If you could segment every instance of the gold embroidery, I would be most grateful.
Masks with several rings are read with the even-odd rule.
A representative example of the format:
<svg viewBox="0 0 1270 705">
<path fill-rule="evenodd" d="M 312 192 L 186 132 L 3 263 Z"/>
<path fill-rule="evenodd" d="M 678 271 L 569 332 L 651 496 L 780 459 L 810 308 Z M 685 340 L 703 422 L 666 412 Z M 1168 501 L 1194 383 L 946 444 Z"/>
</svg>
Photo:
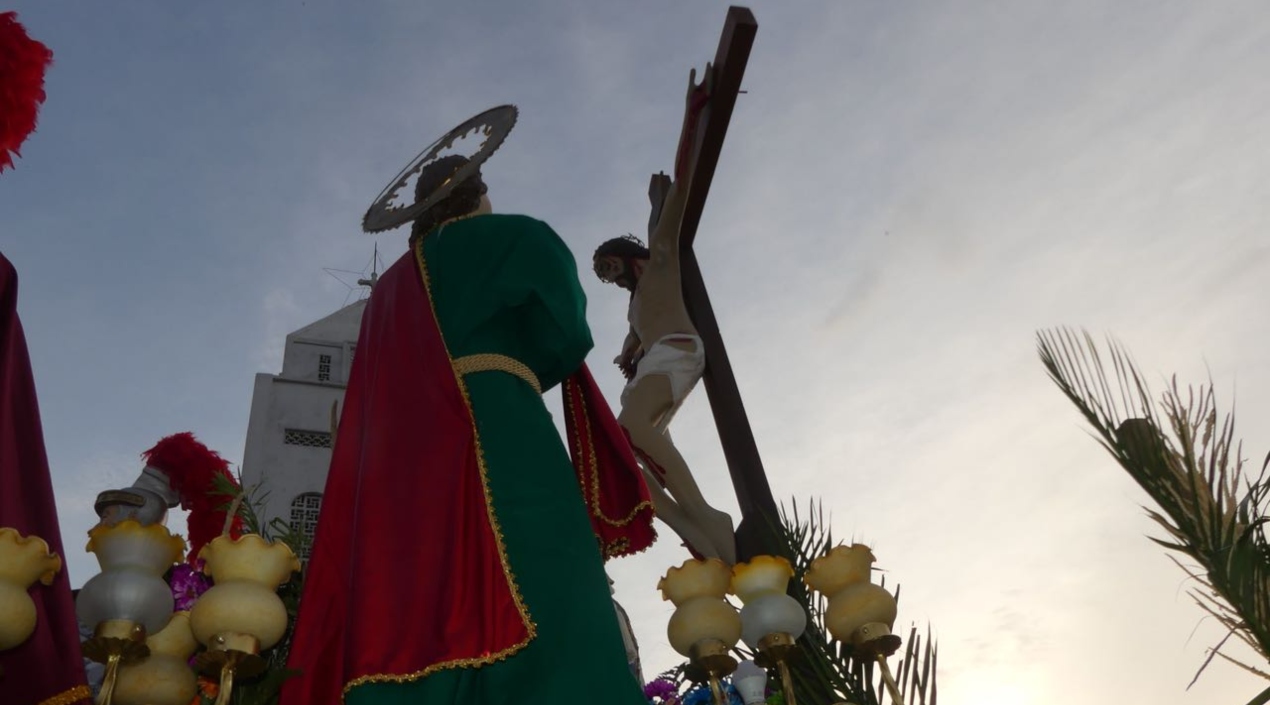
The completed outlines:
<svg viewBox="0 0 1270 705">
<path fill-rule="evenodd" d="M 611 519 L 603 514 L 600 504 L 600 481 L 598 465 L 598 458 L 592 443 L 588 466 L 591 495 L 590 501 L 592 514 L 610 526 L 623 527 L 628 525 L 645 509 L 652 509 L 652 504 L 649 500 L 637 504 L 626 517 L 619 519 Z M 565 394 L 566 401 L 570 415 L 576 420 L 580 417 L 583 426 L 578 438 L 576 450 L 579 454 L 583 452 L 584 438 L 588 444 L 592 438 L 592 432 L 590 418 L 584 411 L 579 415 L 572 394 Z M 584 397 L 580 404 L 585 405 Z M 616 555 L 614 552 L 607 555 Z"/>
<path fill-rule="evenodd" d="M 91 699 L 93 694 L 87 685 L 80 685 L 41 701 L 38 705 L 69 705 Z"/>
<path fill-rule="evenodd" d="M 541 396 L 542 390 L 539 382 L 533 371 L 525 364 L 510 357 L 499 354 L 489 353 L 481 353 L 461 357 L 453 360 L 453 367 L 460 376 L 483 371 L 502 371 L 518 377 L 526 382 Z"/>
<path fill-rule="evenodd" d="M 341 702 L 353 688 L 364 684 L 388 682 L 400 683 L 418 680 L 442 670 L 457 668 L 480 667 L 504 660 L 526 647 L 536 637 L 536 626 L 524 603 L 507 557 L 503 535 L 494 510 L 489 484 L 486 465 L 469 393 L 461 373 L 455 368 L 454 374 L 472 422 L 475 451 L 489 522 L 494 535 L 499 558 L 508 586 L 527 633 L 525 640 L 503 650 L 478 657 L 459 659 L 433 664 L 419 671 L 402 674 L 370 674 L 353 679 L 346 683 L 341 694 Z M 431 295 L 430 280 L 423 252 L 423 238 L 418 238 L 413 248 L 419 273 L 428 296 L 434 318 L 436 318 L 436 307 Z M 446 357 L 455 362 L 446 345 Z M 440 323 L 438 318 L 437 323 L 439 332 Z"/>
</svg>

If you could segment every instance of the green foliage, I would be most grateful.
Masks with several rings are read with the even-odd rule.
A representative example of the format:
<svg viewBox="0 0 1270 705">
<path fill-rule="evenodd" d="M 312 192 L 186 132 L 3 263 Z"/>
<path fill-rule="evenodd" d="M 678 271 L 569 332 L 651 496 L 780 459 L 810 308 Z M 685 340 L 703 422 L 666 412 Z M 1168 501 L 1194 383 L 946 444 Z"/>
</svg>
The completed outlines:
<svg viewBox="0 0 1270 705">
<path fill-rule="evenodd" d="M 1219 415 L 1212 384 L 1182 389 L 1174 376 L 1158 403 L 1127 353 L 1112 340 L 1105 363 L 1091 335 L 1062 330 L 1038 334 L 1039 355 L 1051 378 L 1084 415 L 1101 444 L 1154 501 L 1161 511 L 1146 509 L 1148 515 L 1165 530 L 1167 538 L 1152 541 L 1195 562 L 1187 565 L 1173 557 L 1174 562 L 1201 586 L 1189 593 L 1198 605 L 1227 629 L 1227 634 L 1209 653 L 1194 679 L 1218 656 L 1269 679 L 1266 673 L 1223 654 L 1220 649 L 1234 635 L 1270 662 L 1270 550 L 1265 535 L 1269 456 L 1255 480 L 1245 476 L 1241 444 L 1234 439 L 1234 414 Z M 1270 688 L 1253 702 L 1270 701 Z"/>
</svg>

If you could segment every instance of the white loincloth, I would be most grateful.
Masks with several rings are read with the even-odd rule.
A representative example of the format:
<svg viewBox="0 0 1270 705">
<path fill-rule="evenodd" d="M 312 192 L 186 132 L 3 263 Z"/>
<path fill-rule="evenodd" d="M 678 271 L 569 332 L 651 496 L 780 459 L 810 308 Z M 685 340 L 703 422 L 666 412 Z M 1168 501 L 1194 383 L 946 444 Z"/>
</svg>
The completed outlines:
<svg viewBox="0 0 1270 705">
<path fill-rule="evenodd" d="M 656 427 L 658 431 L 664 432 L 683 401 L 703 375 L 705 367 L 704 348 L 700 337 L 692 334 L 677 333 L 665 336 L 648 347 L 638 362 L 635 374 L 623 390 L 621 401 L 625 406 L 627 395 L 641 379 L 649 375 L 664 375 L 670 380 L 672 393 L 672 406 L 662 417 Z M 668 340 L 691 341 L 695 347 L 691 352 L 667 343 Z"/>
</svg>

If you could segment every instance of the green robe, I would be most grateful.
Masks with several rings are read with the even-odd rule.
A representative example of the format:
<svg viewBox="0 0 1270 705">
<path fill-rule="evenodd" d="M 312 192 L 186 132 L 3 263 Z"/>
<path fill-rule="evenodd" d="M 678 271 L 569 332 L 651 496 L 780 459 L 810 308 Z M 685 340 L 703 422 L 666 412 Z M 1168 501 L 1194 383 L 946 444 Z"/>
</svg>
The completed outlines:
<svg viewBox="0 0 1270 705">
<path fill-rule="evenodd" d="M 354 686 L 345 699 L 349 705 L 558 705 L 585 701 L 617 705 L 647 705 L 640 686 L 629 670 L 601 556 L 571 461 L 544 401 L 526 382 L 503 371 L 469 373 L 465 379 L 485 461 L 493 507 L 501 525 L 508 561 L 537 634 L 526 647 L 504 660 L 480 667 L 442 670 L 415 681 Z M 453 359 L 476 353 L 499 353 L 524 363 L 534 372 L 545 392 L 577 369 L 593 346 L 575 260 L 565 243 L 544 223 L 524 216 L 487 215 L 454 222 L 426 235 L 422 248 L 438 324 Z M 445 541 L 444 535 L 424 539 Z"/>
</svg>

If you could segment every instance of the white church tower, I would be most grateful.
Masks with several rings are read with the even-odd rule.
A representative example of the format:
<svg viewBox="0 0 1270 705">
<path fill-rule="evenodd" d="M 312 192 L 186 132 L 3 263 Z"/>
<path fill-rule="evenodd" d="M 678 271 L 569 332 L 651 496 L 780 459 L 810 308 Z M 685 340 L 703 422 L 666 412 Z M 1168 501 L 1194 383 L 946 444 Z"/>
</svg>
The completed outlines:
<svg viewBox="0 0 1270 705">
<path fill-rule="evenodd" d="M 256 496 L 264 498 L 260 519 L 266 525 L 277 518 L 313 538 L 332 452 L 333 426 L 342 405 L 366 300 L 360 300 L 287 335 L 281 374 L 257 373 L 241 470 L 245 489 L 258 488 Z"/>
</svg>

